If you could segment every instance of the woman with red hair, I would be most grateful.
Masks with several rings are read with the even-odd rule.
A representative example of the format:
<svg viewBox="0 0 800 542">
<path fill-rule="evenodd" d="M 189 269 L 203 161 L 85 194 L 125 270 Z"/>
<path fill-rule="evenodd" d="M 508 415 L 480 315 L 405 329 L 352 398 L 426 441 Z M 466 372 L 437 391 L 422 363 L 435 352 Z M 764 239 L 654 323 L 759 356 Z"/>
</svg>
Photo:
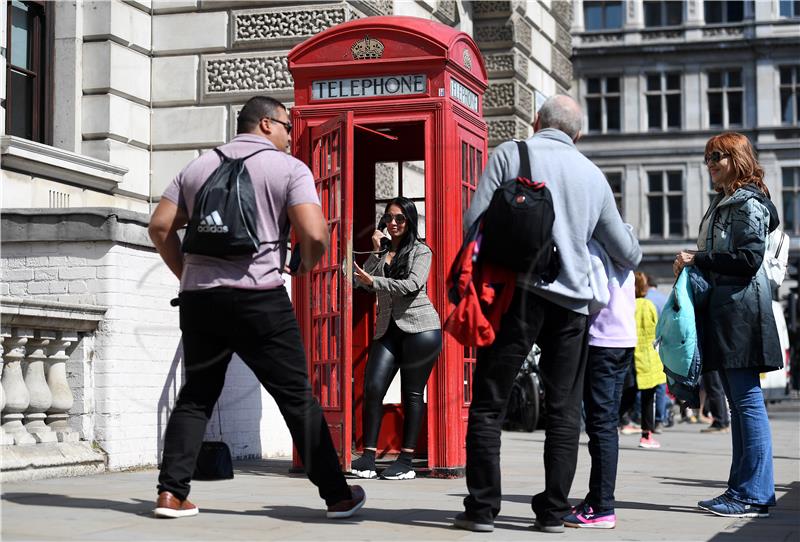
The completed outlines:
<svg viewBox="0 0 800 542">
<path fill-rule="evenodd" d="M 771 433 L 758 373 L 782 368 L 782 359 L 777 330 L 771 306 L 771 289 L 762 264 L 768 234 L 779 226 L 779 218 L 763 179 L 763 173 L 749 140 L 743 134 L 728 132 L 710 138 L 705 147 L 705 161 L 717 194 L 713 199 L 701 223 L 696 252 L 683 251 L 678 254 L 673 266 L 676 276 L 685 265 L 692 265 L 703 272 L 711 287 L 708 299 L 694 308 L 699 311 L 699 333 L 702 339 L 701 352 L 704 372 L 718 370 L 731 411 L 732 461 L 726 491 L 718 497 L 697 503 L 700 508 L 724 517 L 769 517 L 768 507 L 775 505 Z"/>
</svg>

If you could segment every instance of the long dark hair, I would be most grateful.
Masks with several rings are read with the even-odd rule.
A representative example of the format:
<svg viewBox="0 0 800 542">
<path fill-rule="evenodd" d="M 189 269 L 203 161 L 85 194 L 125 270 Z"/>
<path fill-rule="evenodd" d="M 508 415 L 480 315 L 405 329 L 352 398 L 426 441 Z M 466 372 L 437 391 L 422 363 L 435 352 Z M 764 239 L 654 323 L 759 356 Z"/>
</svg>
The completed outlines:
<svg viewBox="0 0 800 542">
<path fill-rule="evenodd" d="M 404 197 L 398 197 L 387 203 L 384 213 L 389 214 L 389 208 L 393 205 L 399 207 L 406 218 L 406 231 L 399 244 L 397 252 L 390 265 L 387 276 L 394 279 L 405 279 L 409 277 L 411 266 L 410 256 L 416 242 L 420 241 L 418 229 L 418 213 L 415 205 L 413 201 Z"/>
</svg>

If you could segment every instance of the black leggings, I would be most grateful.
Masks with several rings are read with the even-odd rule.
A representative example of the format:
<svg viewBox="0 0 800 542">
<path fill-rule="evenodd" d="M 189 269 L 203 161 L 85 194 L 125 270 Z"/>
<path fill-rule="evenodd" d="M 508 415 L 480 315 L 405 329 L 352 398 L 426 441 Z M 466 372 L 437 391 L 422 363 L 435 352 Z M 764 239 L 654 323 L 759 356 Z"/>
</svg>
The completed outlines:
<svg viewBox="0 0 800 542">
<path fill-rule="evenodd" d="M 442 330 L 433 330 L 416 333 L 407 333 L 400 330 L 392 319 L 385 334 L 373 343 L 365 372 L 363 431 L 365 448 L 376 448 L 383 412 L 383 399 L 397 371 L 401 371 L 401 392 L 404 411 L 403 448 L 413 450 L 416 446 L 424 407 L 423 391 L 434 364 L 442 348 Z"/>
</svg>

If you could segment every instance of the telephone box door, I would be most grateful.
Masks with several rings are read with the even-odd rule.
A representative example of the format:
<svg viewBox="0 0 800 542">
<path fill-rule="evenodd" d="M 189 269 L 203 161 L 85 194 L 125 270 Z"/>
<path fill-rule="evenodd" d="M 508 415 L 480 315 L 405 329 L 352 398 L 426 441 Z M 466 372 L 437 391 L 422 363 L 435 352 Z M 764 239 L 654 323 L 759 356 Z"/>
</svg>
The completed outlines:
<svg viewBox="0 0 800 542">
<path fill-rule="evenodd" d="M 330 235 L 330 247 L 320 262 L 310 273 L 305 284 L 308 311 L 304 327 L 305 341 L 309 355 L 309 374 L 313 392 L 321 405 L 343 468 L 349 469 L 351 457 L 352 425 L 352 359 L 351 342 L 352 268 L 351 264 L 353 199 L 352 190 L 353 114 L 349 111 L 311 130 L 311 158 L 312 170 L 323 213 L 327 219 Z"/>
</svg>

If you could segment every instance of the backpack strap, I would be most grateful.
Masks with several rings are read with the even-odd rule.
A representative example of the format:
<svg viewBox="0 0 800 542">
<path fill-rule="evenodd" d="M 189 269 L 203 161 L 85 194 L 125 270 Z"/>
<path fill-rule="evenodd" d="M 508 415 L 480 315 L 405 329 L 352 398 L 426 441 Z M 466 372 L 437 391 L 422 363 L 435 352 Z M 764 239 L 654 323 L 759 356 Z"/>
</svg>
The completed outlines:
<svg viewBox="0 0 800 542">
<path fill-rule="evenodd" d="M 264 148 L 256 151 L 244 157 L 240 158 L 240 160 L 245 161 L 255 155 L 265 151 L 272 151 L 277 149 L 268 148 Z M 215 153 L 223 160 L 232 160 L 227 156 L 218 148 L 214 148 Z"/>
<path fill-rule="evenodd" d="M 532 178 L 529 153 L 527 145 L 524 140 L 516 141 L 520 156 L 520 163 L 519 176 L 531 182 Z"/>
</svg>

